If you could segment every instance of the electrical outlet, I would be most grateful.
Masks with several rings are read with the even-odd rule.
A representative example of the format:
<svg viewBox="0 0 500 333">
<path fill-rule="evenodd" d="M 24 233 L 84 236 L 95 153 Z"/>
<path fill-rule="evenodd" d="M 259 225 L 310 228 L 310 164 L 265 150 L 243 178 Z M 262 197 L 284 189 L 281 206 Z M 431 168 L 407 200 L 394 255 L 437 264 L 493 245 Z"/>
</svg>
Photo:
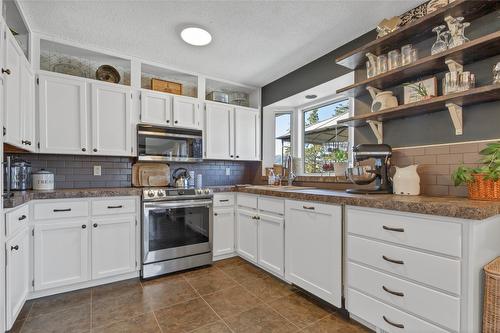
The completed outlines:
<svg viewBox="0 0 500 333">
<path fill-rule="evenodd" d="M 225 175 L 228 176 L 230 175 L 230 168 L 226 168 L 225 171 Z"/>
<path fill-rule="evenodd" d="M 93 172 L 94 176 L 101 176 L 101 166 L 99 165 L 94 165 L 94 169 Z"/>
</svg>

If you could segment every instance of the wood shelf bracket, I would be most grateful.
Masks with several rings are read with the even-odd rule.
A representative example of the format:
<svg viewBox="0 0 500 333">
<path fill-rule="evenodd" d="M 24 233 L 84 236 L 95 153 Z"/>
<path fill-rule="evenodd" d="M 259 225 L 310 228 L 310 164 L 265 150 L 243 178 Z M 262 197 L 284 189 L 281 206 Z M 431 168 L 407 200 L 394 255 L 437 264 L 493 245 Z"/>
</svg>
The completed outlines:
<svg viewBox="0 0 500 333">
<path fill-rule="evenodd" d="M 382 144 L 383 142 L 383 123 L 379 121 L 369 120 L 367 122 L 370 126 L 370 127 L 377 139 L 378 144 Z"/>
<path fill-rule="evenodd" d="M 455 72 L 462 73 L 463 71 L 463 65 L 454 60 L 450 59 L 446 59 L 448 60 L 445 60 L 445 64 L 447 65 L 450 72 Z"/>
<path fill-rule="evenodd" d="M 452 121 L 455 128 L 455 134 L 458 135 L 462 135 L 463 133 L 463 123 L 462 110 L 462 106 L 452 103 L 446 103 L 446 108 L 447 106 Z"/>
</svg>

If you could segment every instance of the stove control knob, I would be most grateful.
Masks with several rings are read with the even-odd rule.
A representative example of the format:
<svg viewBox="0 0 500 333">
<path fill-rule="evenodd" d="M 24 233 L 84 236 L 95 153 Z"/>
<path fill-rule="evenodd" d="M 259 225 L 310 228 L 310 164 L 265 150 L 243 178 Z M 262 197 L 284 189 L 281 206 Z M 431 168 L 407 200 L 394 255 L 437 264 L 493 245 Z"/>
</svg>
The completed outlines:
<svg viewBox="0 0 500 333">
<path fill-rule="evenodd" d="M 203 193 L 202 189 L 196 189 L 196 194 L 200 195 L 201 194 Z"/>
<path fill-rule="evenodd" d="M 150 190 L 150 192 L 149 190 L 147 194 L 148 196 L 149 197 L 154 197 L 155 195 L 154 191 Z"/>
<path fill-rule="evenodd" d="M 158 190 L 157 194 L 159 197 L 163 197 L 165 193 L 164 192 L 163 190 Z"/>
<path fill-rule="evenodd" d="M 209 189 L 205 189 L 204 192 L 206 194 L 210 194 L 210 190 Z"/>
</svg>

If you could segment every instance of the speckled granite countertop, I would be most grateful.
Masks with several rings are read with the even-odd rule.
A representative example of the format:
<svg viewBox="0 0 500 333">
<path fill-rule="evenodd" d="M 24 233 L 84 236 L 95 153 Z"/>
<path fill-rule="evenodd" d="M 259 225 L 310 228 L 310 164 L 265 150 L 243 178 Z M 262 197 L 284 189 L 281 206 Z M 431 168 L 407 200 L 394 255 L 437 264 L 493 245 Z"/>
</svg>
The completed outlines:
<svg viewBox="0 0 500 333">
<path fill-rule="evenodd" d="M 232 191 L 280 197 L 290 199 L 348 205 L 408 212 L 476 220 L 481 220 L 500 214 L 500 202 L 475 201 L 464 198 L 450 197 L 409 196 L 387 195 L 370 195 L 350 194 L 343 191 L 335 190 L 318 189 L 303 187 L 282 188 L 267 186 L 239 185 L 235 186 L 219 186 L 211 187 L 215 193 Z M 58 189 L 50 191 L 37 191 L 15 192 L 14 196 L 8 199 L 4 199 L 4 208 L 10 208 L 15 207 L 31 200 L 98 197 L 129 196 L 141 195 L 142 188 L 95 188 L 91 189 Z"/>
</svg>

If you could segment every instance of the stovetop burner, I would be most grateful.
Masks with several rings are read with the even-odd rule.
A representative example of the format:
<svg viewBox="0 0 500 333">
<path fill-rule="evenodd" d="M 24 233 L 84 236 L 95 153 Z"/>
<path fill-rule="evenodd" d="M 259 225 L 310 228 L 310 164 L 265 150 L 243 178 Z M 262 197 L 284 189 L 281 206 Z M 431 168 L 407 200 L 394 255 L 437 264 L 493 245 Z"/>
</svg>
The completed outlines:
<svg viewBox="0 0 500 333">
<path fill-rule="evenodd" d="M 143 188 L 143 200 L 146 201 L 172 200 L 181 199 L 192 199 L 211 198 L 213 195 L 213 191 L 208 188 L 199 189 L 191 188 L 185 188 L 163 187 L 154 187 L 150 188 Z"/>
</svg>

